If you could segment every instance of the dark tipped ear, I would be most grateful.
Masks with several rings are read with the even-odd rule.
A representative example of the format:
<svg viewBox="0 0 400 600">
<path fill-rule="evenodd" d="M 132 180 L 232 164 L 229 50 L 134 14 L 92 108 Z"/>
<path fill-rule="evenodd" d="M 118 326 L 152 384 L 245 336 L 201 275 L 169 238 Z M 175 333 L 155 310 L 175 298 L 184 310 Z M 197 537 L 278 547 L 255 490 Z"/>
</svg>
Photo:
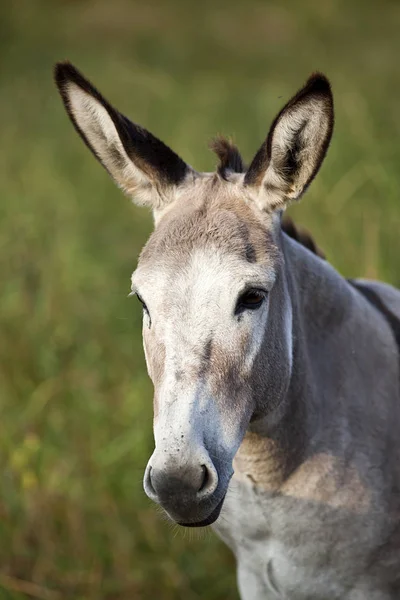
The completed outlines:
<svg viewBox="0 0 400 600">
<path fill-rule="evenodd" d="M 283 208 L 292 200 L 298 199 L 308 186 L 319 170 L 328 148 L 332 133 L 334 120 L 333 99 L 330 84 L 324 75 L 315 72 L 308 80 L 306 84 L 286 105 L 274 120 L 267 138 L 255 156 L 246 174 L 244 184 L 257 190 L 257 203 L 262 210 L 272 210 Z"/>
<path fill-rule="evenodd" d="M 93 153 L 123 190 L 134 197 L 139 203 L 148 204 L 155 208 L 160 208 L 162 204 L 171 200 L 173 189 L 182 184 L 187 176 L 193 173 L 192 169 L 168 147 L 146 130 L 132 122 L 110 105 L 92 84 L 69 62 L 62 62 L 55 65 L 55 81 L 68 114 L 76 130 Z"/>
</svg>

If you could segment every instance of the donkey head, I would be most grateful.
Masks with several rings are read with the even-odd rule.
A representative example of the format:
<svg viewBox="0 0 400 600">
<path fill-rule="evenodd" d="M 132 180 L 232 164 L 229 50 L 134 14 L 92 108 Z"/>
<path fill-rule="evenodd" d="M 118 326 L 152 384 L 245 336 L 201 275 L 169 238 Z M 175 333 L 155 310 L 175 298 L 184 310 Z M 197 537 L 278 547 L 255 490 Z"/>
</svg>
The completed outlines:
<svg viewBox="0 0 400 600">
<path fill-rule="evenodd" d="M 333 123 L 333 102 L 329 83 L 323 75 L 314 74 L 277 116 L 266 139 L 246 172 L 238 151 L 227 140 L 219 139 L 213 145 L 221 161 L 217 173 L 198 173 L 149 132 L 131 122 L 110 105 L 90 83 L 68 62 L 56 66 L 56 82 L 68 113 L 78 133 L 121 188 L 137 201 L 153 208 L 155 230 L 143 250 L 132 278 L 132 289 L 143 306 L 143 339 L 148 371 L 154 385 L 154 426 L 155 448 L 145 472 L 144 487 L 148 496 L 161 505 L 176 522 L 189 526 L 207 525 L 217 520 L 233 471 L 233 459 L 251 422 L 274 413 L 288 390 L 292 367 L 292 312 L 285 274 L 280 226 L 281 214 L 289 202 L 299 198 L 318 171 L 330 141 Z"/>
</svg>

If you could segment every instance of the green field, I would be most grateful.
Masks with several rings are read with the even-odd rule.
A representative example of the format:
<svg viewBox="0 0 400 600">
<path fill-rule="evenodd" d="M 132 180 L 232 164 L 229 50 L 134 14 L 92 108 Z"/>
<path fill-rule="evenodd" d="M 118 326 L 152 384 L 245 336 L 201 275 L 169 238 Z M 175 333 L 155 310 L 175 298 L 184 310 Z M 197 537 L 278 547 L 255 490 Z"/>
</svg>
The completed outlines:
<svg viewBox="0 0 400 600">
<path fill-rule="evenodd" d="M 212 533 L 198 534 L 172 527 L 146 498 L 141 483 L 143 469 L 152 450 L 152 393 L 142 354 L 140 305 L 126 296 L 138 254 L 152 227 L 150 213 L 130 204 L 88 152 L 71 127 L 52 81 L 52 64 L 68 57 L 126 114 L 155 133 L 199 170 L 212 170 L 216 158 L 206 149 L 209 138 L 218 132 L 233 135 L 248 161 L 261 143 L 275 114 L 314 69 L 324 71 L 332 81 L 336 102 L 336 127 L 327 161 L 301 204 L 291 209 L 298 222 L 310 228 L 333 264 L 345 275 L 379 277 L 400 286 L 400 4 L 394 0 L 225 1 L 153 0 L 3 0 L 0 5 L 0 174 L 0 274 L 1 282 L 0 341 L 0 600 L 38 598 L 44 600 L 224 600 L 237 598 L 234 559 Z"/>
</svg>

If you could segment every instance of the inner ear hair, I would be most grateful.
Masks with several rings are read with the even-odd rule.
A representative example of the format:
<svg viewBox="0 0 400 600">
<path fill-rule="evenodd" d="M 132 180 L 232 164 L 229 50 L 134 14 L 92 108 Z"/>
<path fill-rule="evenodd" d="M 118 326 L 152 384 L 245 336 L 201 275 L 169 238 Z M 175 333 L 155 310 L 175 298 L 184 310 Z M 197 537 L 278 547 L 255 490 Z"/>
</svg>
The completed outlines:
<svg viewBox="0 0 400 600">
<path fill-rule="evenodd" d="M 256 154 L 246 174 L 244 184 L 250 186 L 264 186 L 264 191 L 269 198 L 265 208 L 273 210 L 284 207 L 288 201 L 298 199 L 307 188 L 318 171 L 326 154 L 331 138 L 334 120 L 332 91 L 329 82 L 323 74 L 315 73 L 308 80 L 305 86 L 287 103 L 274 120 L 266 140 Z"/>
</svg>

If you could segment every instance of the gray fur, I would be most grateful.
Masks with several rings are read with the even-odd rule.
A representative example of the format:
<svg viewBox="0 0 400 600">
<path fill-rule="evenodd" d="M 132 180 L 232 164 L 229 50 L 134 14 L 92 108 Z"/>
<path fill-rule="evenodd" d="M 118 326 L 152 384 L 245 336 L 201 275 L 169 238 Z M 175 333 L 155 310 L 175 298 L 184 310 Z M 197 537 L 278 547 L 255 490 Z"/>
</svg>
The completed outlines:
<svg viewBox="0 0 400 600">
<path fill-rule="evenodd" d="M 281 232 L 281 210 L 303 193 L 317 171 L 328 147 L 333 123 L 332 97 L 328 80 L 315 74 L 278 116 L 246 175 L 236 153 L 227 144 L 220 146 L 221 168 L 218 174 L 198 174 L 159 145 L 177 171 L 168 178 L 157 169 L 166 163 L 151 151 L 151 178 L 145 160 L 125 151 L 131 142 L 119 138 L 117 113 L 75 69 L 62 64 L 57 71 L 62 97 L 77 129 L 127 193 L 141 189 L 141 200 L 153 207 L 156 227 L 142 253 L 131 284 L 146 304 L 143 322 L 144 345 L 149 374 L 154 384 L 154 425 L 155 449 L 146 469 L 144 484 L 147 495 L 160 504 L 174 521 L 188 526 L 211 525 L 237 557 L 239 590 L 243 600 L 396 600 L 400 595 L 400 381 L 398 348 L 388 320 L 352 285 L 339 275 L 329 264 Z M 400 291 L 383 284 L 366 282 L 393 314 L 400 318 Z M 248 287 L 260 293 L 262 300 L 256 309 L 237 310 Z M 124 161 L 115 161 L 115 147 Z"/>
<path fill-rule="evenodd" d="M 235 473 L 222 515 L 214 527 L 233 549 L 238 559 L 239 585 L 244 600 L 259 600 L 263 598 L 316 599 L 396 599 L 400 592 L 400 497 L 399 390 L 398 351 L 388 324 L 374 308 L 327 264 L 285 237 L 283 242 L 295 327 L 294 368 L 287 396 L 272 427 L 269 415 L 252 424 L 234 460 Z M 400 320 L 400 293 L 389 286 L 373 284 L 384 301 L 391 299 L 392 306 Z"/>
</svg>

